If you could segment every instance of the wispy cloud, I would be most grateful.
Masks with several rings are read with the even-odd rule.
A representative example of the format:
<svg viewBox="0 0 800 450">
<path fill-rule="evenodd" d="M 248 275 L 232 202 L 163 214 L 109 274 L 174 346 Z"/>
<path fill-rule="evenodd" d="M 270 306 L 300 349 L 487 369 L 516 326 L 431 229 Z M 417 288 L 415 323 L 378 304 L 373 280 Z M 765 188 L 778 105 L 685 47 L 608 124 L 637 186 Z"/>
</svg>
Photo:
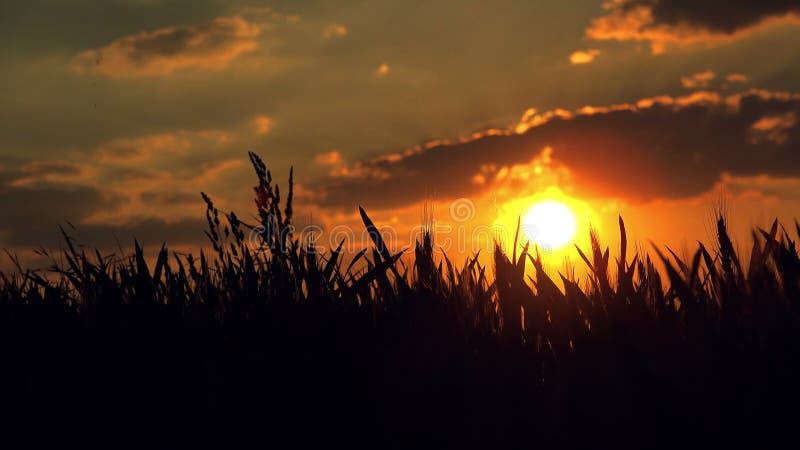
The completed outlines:
<svg viewBox="0 0 800 450">
<path fill-rule="evenodd" d="M 325 166 L 329 166 L 341 164 L 343 161 L 341 154 L 338 150 L 331 150 L 333 151 L 319 153 L 315 155 L 314 159 L 315 163 Z"/>
<path fill-rule="evenodd" d="M 158 158 L 172 160 L 186 156 L 189 150 L 196 146 L 205 143 L 213 143 L 220 144 L 224 143 L 230 138 L 227 133 L 216 130 L 177 130 L 179 131 L 148 135 L 135 138 L 118 138 L 100 146 L 95 153 L 97 160 L 107 164 L 120 164 L 130 166 L 136 164 L 151 164 Z"/>
<path fill-rule="evenodd" d="M 326 39 L 330 39 L 343 37 L 349 35 L 349 29 L 345 25 L 339 24 L 330 24 L 323 29 L 323 37 Z"/>
<path fill-rule="evenodd" d="M 739 73 L 733 73 L 725 75 L 718 74 L 711 69 L 703 71 L 697 72 L 690 75 L 681 77 L 680 81 L 683 88 L 693 90 L 710 90 L 714 91 L 723 90 L 730 90 L 736 88 L 740 85 L 749 82 L 749 76 Z"/>
<path fill-rule="evenodd" d="M 728 83 L 745 83 L 749 81 L 749 77 L 747 75 L 738 73 L 733 73 L 726 76 L 725 79 Z"/>
<path fill-rule="evenodd" d="M 84 51 L 75 56 L 70 63 L 70 69 L 81 74 L 93 73 L 113 77 L 157 76 L 170 74 L 179 70 L 189 68 L 211 70 L 218 70 L 226 67 L 241 54 L 257 49 L 259 45 L 257 38 L 261 33 L 261 27 L 238 16 L 232 17 L 218 17 L 204 24 L 179 26 L 158 29 L 120 38 L 103 47 Z"/>
<path fill-rule="evenodd" d="M 711 70 L 705 70 L 707 71 L 700 72 L 681 78 L 681 83 L 683 87 L 688 89 L 707 88 L 711 82 L 716 78 L 716 74 Z"/>
<path fill-rule="evenodd" d="M 275 125 L 275 120 L 267 115 L 257 115 L 253 120 L 253 126 L 257 134 L 267 134 L 272 130 Z"/>
</svg>

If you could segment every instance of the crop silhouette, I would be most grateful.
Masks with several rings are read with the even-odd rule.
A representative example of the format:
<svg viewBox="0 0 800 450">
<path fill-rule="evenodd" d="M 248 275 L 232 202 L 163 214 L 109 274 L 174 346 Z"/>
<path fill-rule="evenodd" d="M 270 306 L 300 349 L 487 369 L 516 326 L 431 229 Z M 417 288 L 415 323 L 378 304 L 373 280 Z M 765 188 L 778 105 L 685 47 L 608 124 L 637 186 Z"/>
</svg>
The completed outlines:
<svg viewBox="0 0 800 450">
<path fill-rule="evenodd" d="M 150 266 L 138 241 L 131 255 L 120 259 L 79 249 L 64 230 L 63 264 L 54 264 L 49 275 L 19 268 L 0 281 L 0 438 L 8 447 L 37 446 L 234 447 L 250 443 L 304 445 L 342 443 L 375 447 L 441 446 L 452 447 L 663 447 L 777 442 L 789 434 L 797 419 L 800 342 L 800 258 L 788 232 L 775 222 L 769 230 L 756 230 L 746 268 L 730 241 L 723 216 L 718 219 L 716 246 L 699 245 L 688 261 L 654 247 L 655 262 L 648 254 L 629 254 L 624 223 L 619 219 L 620 247 L 615 259 L 593 233 L 590 248 L 576 250 L 590 271 L 583 283 L 564 276 L 555 281 L 544 272 L 539 254 L 517 241 L 510 256 L 497 245 L 489 271 L 472 255 L 461 267 L 435 255 L 430 233 L 416 243 L 411 267 L 387 247 L 365 210 L 359 211 L 374 246 L 347 260 L 340 247 L 321 255 L 292 234 L 292 177 L 285 201 L 261 158 L 250 153 L 258 181 L 255 201 L 260 224 L 246 224 L 233 213 L 222 213 L 204 193 L 212 252 L 195 257 L 162 250 Z M 246 236 L 256 235 L 263 248 L 254 249 Z"/>
</svg>

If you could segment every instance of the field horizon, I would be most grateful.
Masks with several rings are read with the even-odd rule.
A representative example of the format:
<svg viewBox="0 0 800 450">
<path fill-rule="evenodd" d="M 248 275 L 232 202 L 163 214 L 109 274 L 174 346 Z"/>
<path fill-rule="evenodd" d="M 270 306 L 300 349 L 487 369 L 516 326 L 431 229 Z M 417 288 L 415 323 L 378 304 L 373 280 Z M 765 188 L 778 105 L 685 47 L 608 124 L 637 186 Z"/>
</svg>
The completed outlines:
<svg viewBox="0 0 800 450">
<path fill-rule="evenodd" d="M 589 249 L 575 249 L 589 272 L 581 281 L 567 274 L 547 275 L 540 255 L 517 235 L 510 255 L 496 244 L 490 271 L 473 256 L 460 266 L 434 250 L 431 234 L 423 232 L 408 266 L 388 245 L 364 209 L 359 210 L 371 244 L 346 262 L 341 247 L 321 253 L 292 234 L 292 181 L 284 201 L 260 157 L 250 153 L 259 183 L 255 187 L 258 224 L 244 224 L 235 213 L 221 213 L 204 193 L 211 254 L 170 254 L 165 244 L 151 265 L 137 242 L 133 253 L 122 258 L 79 249 L 62 228 L 66 247 L 48 277 L 20 266 L 15 274 L 0 273 L 0 314 L 4 353 L 0 391 L 7 402 L 3 409 L 4 437 L 11 445 L 94 446 L 104 442 L 173 447 L 198 445 L 202 441 L 232 443 L 294 438 L 305 445 L 327 442 L 409 444 L 420 439 L 466 447 L 493 445 L 516 446 L 535 436 L 539 444 L 573 447 L 596 445 L 671 447 L 689 439 L 706 443 L 778 442 L 788 431 L 772 428 L 792 420 L 783 414 L 798 398 L 800 256 L 788 232 L 775 221 L 769 230 L 755 230 L 747 263 L 735 250 L 720 215 L 714 246 L 698 245 L 690 260 L 653 246 L 654 257 L 628 249 L 624 222 L 619 218 L 620 247 L 612 254 L 593 233 Z M 253 249 L 244 231 L 256 231 L 261 245 Z M 748 427 L 744 433 L 719 437 L 733 427 Z M 319 430 L 314 436 L 300 437 L 304 429 Z M 59 432 L 37 436 L 40 427 Z"/>
</svg>

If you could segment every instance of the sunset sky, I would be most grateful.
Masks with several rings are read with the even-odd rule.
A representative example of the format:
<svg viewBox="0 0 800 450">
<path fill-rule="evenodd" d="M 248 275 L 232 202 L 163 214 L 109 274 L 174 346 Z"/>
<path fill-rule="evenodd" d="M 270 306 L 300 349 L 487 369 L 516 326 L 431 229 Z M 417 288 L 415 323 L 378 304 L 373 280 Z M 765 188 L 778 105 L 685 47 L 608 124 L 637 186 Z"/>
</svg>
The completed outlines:
<svg viewBox="0 0 800 450">
<path fill-rule="evenodd" d="M 433 206 L 435 219 L 449 222 L 452 201 L 467 198 L 476 209 L 466 225 L 512 223 L 539 199 L 559 198 L 572 208 L 586 236 L 589 221 L 613 242 L 618 213 L 623 215 L 636 241 L 648 246 L 648 239 L 677 247 L 710 237 L 711 210 L 723 195 L 739 240 L 746 243 L 750 226 L 766 226 L 776 215 L 791 225 L 800 205 L 800 1 L 750 1 L 620 0 L 520 1 L 287 1 L 157 0 L 73 1 L 5 0 L 0 7 L 0 187 L 0 246 L 27 257 L 36 246 L 57 247 L 59 224 L 74 223 L 82 243 L 112 250 L 138 237 L 150 246 L 200 247 L 205 244 L 203 190 L 224 210 L 234 210 L 245 220 L 251 218 L 254 177 L 246 151 L 260 153 L 281 185 L 294 164 L 298 221 L 329 229 L 338 224 L 359 224 L 357 205 L 363 205 L 377 223 L 405 229 L 421 224 L 423 202 Z"/>
</svg>

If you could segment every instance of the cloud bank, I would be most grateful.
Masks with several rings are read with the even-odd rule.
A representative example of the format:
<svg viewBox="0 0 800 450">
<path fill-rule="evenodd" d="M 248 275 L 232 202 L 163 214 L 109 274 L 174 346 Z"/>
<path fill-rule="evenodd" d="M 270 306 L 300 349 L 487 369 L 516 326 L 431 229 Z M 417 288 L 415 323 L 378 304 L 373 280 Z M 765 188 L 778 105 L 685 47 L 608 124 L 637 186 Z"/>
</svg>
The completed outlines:
<svg viewBox="0 0 800 450">
<path fill-rule="evenodd" d="M 749 34 L 755 30 L 775 24 L 789 22 L 800 23 L 800 0 L 751 0 L 737 1 L 715 0 L 699 2 L 688 0 L 614 0 L 603 4 L 607 14 L 594 19 L 586 31 L 587 37 L 598 40 L 637 41 L 650 42 L 654 54 L 662 52 L 672 45 L 703 43 L 709 44 L 729 41 Z"/>
<path fill-rule="evenodd" d="M 800 140 L 800 94 L 752 90 L 742 93 L 725 96 L 710 91 L 700 91 L 684 97 L 663 96 L 643 99 L 635 104 L 623 104 L 604 107 L 585 107 L 575 111 L 558 110 L 539 113 L 533 110 L 526 114 L 521 122 L 509 130 L 492 130 L 455 142 L 435 142 L 400 153 L 354 163 L 334 173 L 317 187 L 319 205 L 349 209 L 359 202 L 375 209 L 406 206 L 430 197 L 451 198 L 487 193 L 492 181 L 507 175 L 513 167 L 530 162 L 547 150 L 551 168 L 565 171 L 581 196 L 608 196 L 636 201 L 691 197 L 708 190 L 725 174 L 740 176 L 760 175 L 793 176 L 800 174 L 800 155 L 795 150 Z M 534 171 L 529 182 L 534 183 L 538 174 Z"/>
</svg>

